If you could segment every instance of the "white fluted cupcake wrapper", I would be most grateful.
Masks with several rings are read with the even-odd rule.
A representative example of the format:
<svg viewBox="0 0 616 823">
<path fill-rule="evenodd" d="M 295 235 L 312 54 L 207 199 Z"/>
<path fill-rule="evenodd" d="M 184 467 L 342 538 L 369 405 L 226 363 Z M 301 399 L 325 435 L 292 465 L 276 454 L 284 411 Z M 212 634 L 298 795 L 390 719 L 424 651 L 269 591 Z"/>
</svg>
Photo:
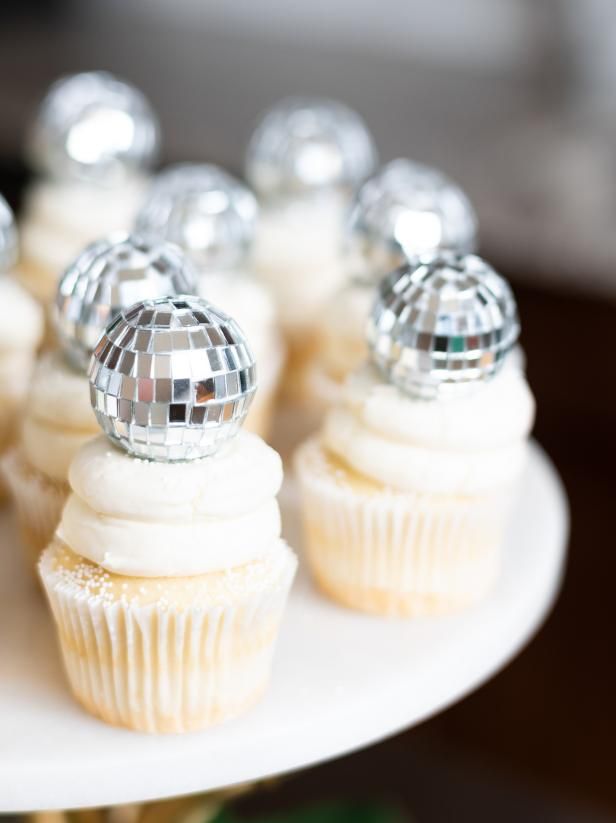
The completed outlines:
<svg viewBox="0 0 616 823">
<path fill-rule="evenodd" d="M 401 494 L 387 489 L 366 491 L 329 465 L 316 442 L 312 440 L 298 451 L 296 464 L 302 495 L 302 508 L 309 564 L 319 585 L 329 595 L 345 605 L 374 613 L 415 616 L 453 611 L 479 600 L 490 589 L 498 572 L 501 548 L 511 495 L 510 490 L 469 498 L 421 494 Z"/>
<path fill-rule="evenodd" d="M 34 576 L 36 577 L 36 565 L 44 548 L 50 543 L 60 519 L 63 508 L 69 493 L 69 484 L 53 480 L 28 464 L 20 450 L 17 446 L 6 453 L 0 463 L 0 469 L 14 503 L 20 532 L 21 541 L 26 561 Z"/>
<path fill-rule="evenodd" d="M 43 554 L 39 569 L 57 626 L 65 666 L 73 693 L 87 710 L 109 723 L 147 732 L 175 733 L 199 730 L 229 719 L 245 711 L 259 699 L 267 685 L 277 633 L 296 567 L 296 559 L 289 550 L 281 563 L 280 574 L 260 591 L 225 603 L 172 608 L 162 604 L 142 605 L 90 595 L 53 569 L 53 546 Z"/>
</svg>

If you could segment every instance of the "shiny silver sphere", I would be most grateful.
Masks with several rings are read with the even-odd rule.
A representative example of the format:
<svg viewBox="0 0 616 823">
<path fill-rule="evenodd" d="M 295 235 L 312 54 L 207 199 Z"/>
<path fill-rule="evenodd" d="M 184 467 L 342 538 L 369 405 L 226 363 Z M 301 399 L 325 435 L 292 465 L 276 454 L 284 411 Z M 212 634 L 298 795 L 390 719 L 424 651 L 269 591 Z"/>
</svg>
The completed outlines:
<svg viewBox="0 0 616 823">
<path fill-rule="evenodd" d="M 122 234 L 99 240 L 89 245 L 66 271 L 60 281 L 56 297 L 53 316 L 60 343 L 67 357 L 74 367 L 85 372 L 94 349 L 106 327 L 123 310 L 141 300 L 196 292 L 196 279 L 192 267 L 180 249 L 168 244 L 143 238 L 137 235 Z"/>
<path fill-rule="evenodd" d="M 256 198 L 248 188 L 221 168 L 210 164 L 183 164 L 168 168 L 157 176 L 137 219 L 137 231 L 177 244 L 201 270 L 227 270 L 239 266 L 246 257 L 254 237 L 258 207 Z"/>
<path fill-rule="evenodd" d="M 397 159 L 384 166 L 379 172 L 364 183 L 357 193 L 350 215 L 347 239 L 347 251 L 351 274 L 358 279 L 375 285 L 386 274 L 420 254 L 448 249 L 462 254 L 472 252 L 476 245 L 477 219 L 472 205 L 462 190 L 438 170 L 406 159 Z"/>
<path fill-rule="evenodd" d="M 212 456 L 236 434 L 246 415 L 256 389 L 255 360 L 244 335 L 234 320 L 201 298 L 186 296 L 143 301 L 124 311 L 111 323 L 95 349 L 89 372 L 92 405 L 101 428 L 115 442 L 130 453 L 138 457 L 167 462 L 195 459 Z"/>
<path fill-rule="evenodd" d="M 4 197 L 0 194 L 0 273 L 8 271 L 13 268 L 17 261 L 18 255 L 18 239 L 15 221 L 13 213 L 10 207 Z"/>
<path fill-rule="evenodd" d="M 366 178 L 376 166 L 377 154 L 373 140 L 362 118 L 350 108 L 336 101 L 316 98 L 286 98 L 267 111 L 254 132 L 248 147 L 246 159 L 246 177 L 255 190 L 263 199 L 305 194 L 325 189 L 345 189 L 352 190 Z"/>
<path fill-rule="evenodd" d="M 113 185 L 120 183 L 132 174 L 149 167 L 157 158 L 159 146 L 159 123 L 150 105 L 140 90 L 106 72 L 85 72 L 61 78 L 52 85 L 42 102 L 30 136 L 30 155 L 35 166 L 42 172 L 57 178 Z"/>
<path fill-rule="evenodd" d="M 390 382 L 411 396 L 430 400 L 467 391 L 496 376 L 519 336 L 519 324 L 515 300 L 507 281 L 478 256 L 443 253 L 435 255 L 426 255 L 388 275 L 381 282 L 368 324 L 368 342 L 373 360 Z"/>
</svg>

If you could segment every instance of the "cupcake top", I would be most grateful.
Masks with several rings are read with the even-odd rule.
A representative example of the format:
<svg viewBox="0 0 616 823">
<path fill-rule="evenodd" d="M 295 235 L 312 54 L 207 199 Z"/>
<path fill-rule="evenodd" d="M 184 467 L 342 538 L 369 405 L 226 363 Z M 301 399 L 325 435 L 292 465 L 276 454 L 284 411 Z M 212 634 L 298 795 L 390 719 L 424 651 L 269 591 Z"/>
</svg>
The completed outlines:
<svg viewBox="0 0 616 823">
<path fill-rule="evenodd" d="M 389 275 L 382 283 L 370 317 L 369 338 L 372 360 L 347 379 L 342 404 L 328 413 L 321 436 L 326 448 L 348 467 L 394 491 L 470 495 L 489 492 L 507 485 L 520 471 L 524 463 L 527 437 L 534 417 L 534 402 L 521 370 L 508 357 L 519 331 L 515 302 L 505 281 L 477 257 L 431 256 Z"/>
<path fill-rule="evenodd" d="M 316 98 L 285 98 L 266 112 L 252 135 L 246 155 L 246 177 L 261 199 L 269 200 L 311 195 L 317 192 L 342 190 L 350 192 L 373 171 L 377 157 L 375 145 L 365 124 L 358 114 L 343 104 L 333 100 Z"/>
<path fill-rule="evenodd" d="M 81 182 L 46 179 L 37 180 L 29 188 L 26 194 L 22 232 L 22 245 L 24 256 L 30 261 L 45 267 L 58 275 L 75 258 L 86 245 L 103 236 L 130 229 L 143 199 L 147 187 L 146 178 L 142 176 L 133 176 L 120 187 L 104 188 L 97 189 L 93 195 L 91 187 Z"/>
<path fill-rule="evenodd" d="M 29 153 L 35 167 L 46 175 L 66 180 L 78 180 L 102 186 L 115 185 L 149 166 L 157 156 L 159 144 L 159 126 L 153 111 L 143 94 L 131 85 L 105 72 L 85 72 L 61 78 L 52 85 L 42 102 L 30 135 Z"/>
<path fill-rule="evenodd" d="M 349 267 L 354 278 L 366 284 L 377 284 L 384 275 L 418 255 L 441 250 L 448 250 L 464 253 L 473 252 L 476 242 L 477 220 L 473 207 L 464 193 L 457 185 L 438 170 L 406 159 L 397 159 L 387 164 L 363 184 L 356 194 L 350 214 L 346 244 Z"/>
<path fill-rule="evenodd" d="M 126 575 L 160 577 L 187 576 L 230 569 L 264 556 L 279 547 L 281 524 L 276 495 L 283 479 L 280 457 L 259 438 L 239 430 L 256 388 L 254 360 L 239 326 L 230 318 L 200 298 L 176 297 L 142 302 L 125 311 L 108 327 L 93 356 L 90 371 L 92 405 L 105 434 L 85 446 L 74 459 L 70 471 L 71 493 L 58 530 L 59 538 L 84 557 L 112 572 Z"/>
<path fill-rule="evenodd" d="M 516 368 L 508 366 L 479 392 L 430 403 L 406 395 L 386 381 L 373 365 L 368 364 L 349 377 L 345 387 L 343 403 L 328 413 L 322 433 L 322 440 L 326 448 L 346 465 L 360 474 L 396 491 L 469 495 L 489 492 L 506 485 L 520 473 L 526 454 L 526 440 L 534 418 L 534 400 L 522 373 Z"/>
<path fill-rule="evenodd" d="M 279 456 L 259 438 L 246 432 L 239 432 L 226 449 L 215 457 L 185 462 L 159 462 L 137 459 L 117 449 L 104 437 L 95 438 L 79 451 L 71 466 L 70 481 L 73 492 L 67 503 L 57 535 L 77 553 L 113 572 L 144 577 L 179 577 L 229 569 L 263 556 L 278 547 L 281 533 L 280 513 L 276 499 L 282 480 L 282 465 Z"/>
</svg>

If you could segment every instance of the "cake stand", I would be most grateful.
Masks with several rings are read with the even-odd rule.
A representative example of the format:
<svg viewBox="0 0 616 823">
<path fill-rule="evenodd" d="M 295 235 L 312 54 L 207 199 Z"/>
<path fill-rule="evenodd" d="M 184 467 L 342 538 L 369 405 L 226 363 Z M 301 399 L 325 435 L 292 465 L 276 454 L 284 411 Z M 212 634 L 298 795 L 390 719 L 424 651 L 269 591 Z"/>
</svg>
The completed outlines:
<svg viewBox="0 0 616 823">
<path fill-rule="evenodd" d="M 42 597 L 20 567 L 12 516 L 5 512 L 0 520 L 0 813 L 98 806 L 144 801 L 221 788 L 294 770 L 355 750 L 407 728 L 452 704 L 484 682 L 510 660 L 536 631 L 553 603 L 563 568 L 568 525 L 567 502 L 556 473 L 540 447 L 534 446 L 506 544 L 503 570 L 494 593 L 481 605 L 458 616 L 410 621 L 380 619 L 351 612 L 322 599 L 302 572 L 292 592 L 276 655 L 271 687 L 261 704 L 244 717 L 204 733 L 181 736 L 156 737 L 110 727 L 84 713 L 72 699 L 66 687 L 49 615 Z M 299 546 L 295 493 L 290 485 L 283 490 L 286 535 L 293 545 Z"/>
</svg>

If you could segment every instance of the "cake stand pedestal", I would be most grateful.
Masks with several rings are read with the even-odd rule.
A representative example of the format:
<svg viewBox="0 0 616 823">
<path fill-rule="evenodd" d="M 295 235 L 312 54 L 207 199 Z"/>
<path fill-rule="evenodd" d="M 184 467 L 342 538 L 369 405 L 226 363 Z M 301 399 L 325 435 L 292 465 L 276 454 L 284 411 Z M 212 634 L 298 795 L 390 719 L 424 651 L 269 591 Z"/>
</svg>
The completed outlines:
<svg viewBox="0 0 616 823">
<path fill-rule="evenodd" d="M 80 808 L 132 803 L 218 789 L 306 767 L 368 745 L 422 721 L 476 689 L 517 654 L 543 621 L 555 598 L 563 568 L 568 526 L 567 502 L 556 473 L 543 452 L 534 445 L 506 544 L 502 574 L 492 595 L 478 607 L 457 616 L 409 621 L 380 619 L 348 611 L 320 597 L 303 571 L 294 587 L 278 645 L 271 686 L 263 702 L 244 717 L 204 733 L 181 736 L 155 737 L 107 726 L 84 712 L 73 700 L 65 683 L 50 617 L 42 597 L 21 568 L 14 527 L 10 513 L 0 514 L 0 812 Z M 291 545 L 299 546 L 295 493 L 290 485 L 283 490 L 284 529 Z"/>
</svg>

